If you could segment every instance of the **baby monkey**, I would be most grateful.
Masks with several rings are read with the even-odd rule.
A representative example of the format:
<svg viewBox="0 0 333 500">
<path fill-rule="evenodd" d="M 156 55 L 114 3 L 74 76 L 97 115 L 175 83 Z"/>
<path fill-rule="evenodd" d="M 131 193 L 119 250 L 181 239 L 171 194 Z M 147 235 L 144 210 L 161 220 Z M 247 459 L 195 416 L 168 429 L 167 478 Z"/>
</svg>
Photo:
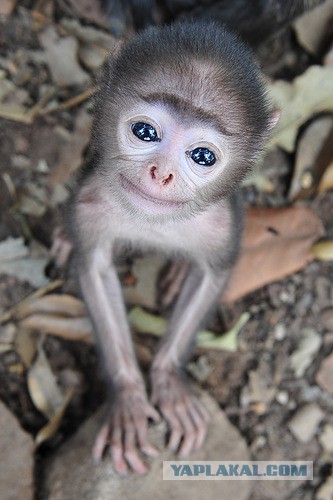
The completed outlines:
<svg viewBox="0 0 333 500">
<path fill-rule="evenodd" d="M 94 325 L 95 333 L 110 385 L 109 411 L 94 445 L 93 456 L 98 461 L 108 445 L 116 472 L 126 474 L 130 468 L 141 474 L 147 470 L 139 451 L 154 457 L 158 452 L 149 442 L 147 436 L 148 419 L 158 420 L 161 414 L 170 427 L 169 447 L 184 457 L 203 444 L 209 415 L 185 382 L 182 367 L 190 354 L 196 333 L 219 298 L 226 284 L 230 270 L 237 256 L 242 225 L 242 210 L 236 193 L 262 148 L 275 119 L 269 109 L 261 76 L 249 49 L 233 34 L 215 22 L 186 22 L 161 28 L 150 28 L 124 44 L 114 57 L 110 57 L 102 75 L 96 103 L 91 159 L 81 173 L 73 198 L 71 221 L 80 287 Z M 190 269 L 171 316 L 168 329 L 151 366 L 151 396 L 148 400 L 143 378 L 136 361 L 121 288 L 115 265 L 118 257 L 138 249 L 145 252 L 158 252 L 190 262 Z"/>
</svg>

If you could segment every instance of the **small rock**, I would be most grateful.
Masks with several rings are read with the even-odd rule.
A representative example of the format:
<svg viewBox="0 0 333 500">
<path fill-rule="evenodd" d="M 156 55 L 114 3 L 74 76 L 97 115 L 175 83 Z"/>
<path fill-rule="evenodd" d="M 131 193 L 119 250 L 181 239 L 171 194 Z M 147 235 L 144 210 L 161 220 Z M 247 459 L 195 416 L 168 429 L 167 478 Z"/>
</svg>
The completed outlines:
<svg viewBox="0 0 333 500">
<path fill-rule="evenodd" d="M 320 386 L 320 387 L 326 391 L 331 395 L 333 395 L 333 353 L 325 358 L 322 363 L 319 370 L 316 375 L 316 381 Z"/>
<path fill-rule="evenodd" d="M 333 453 L 333 426 L 328 424 L 326 425 L 325 425 L 322 432 L 319 437 L 319 441 L 322 446 L 324 450 L 330 453 Z"/>
<path fill-rule="evenodd" d="M 333 496 L 333 476 L 332 476 L 327 479 L 327 480 L 319 489 L 316 494 L 315 499 L 316 500 L 332 500 Z"/>
<path fill-rule="evenodd" d="M 199 382 L 203 382 L 207 380 L 208 376 L 212 373 L 213 369 L 213 368 L 209 362 L 207 356 L 203 355 L 201 356 L 200 356 L 196 362 L 192 362 L 188 363 L 186 367 L 193 377 L 193 378 Z"/>
<path fill-rule="evenodd" d="M 34 459 L 33 455 L 34 451 L 34 445 L 32 437 L 21 428 L 18 421 L 2 402 L 0 402 L 0 439 L 3 456 L 1 460 L 0 477 L 1 490 L 0 495 L 1 499 L 6 500 L 32 500 L 34 496 L 33 493 L 33 477 Z"/>
<path fill-rule="evenodd" d="M 285 405 L 289 402 L 289 394 L 285 391 L 279 391 L 276 396 L 276 401 L 279 403 L 284 406 Z"/>
<path fill-rule="evenodd" d="M 281 324 L 277 324 L 275 327 L 274 332 L 274 338 L 278 341 L 279 341 L 283 340 L 286 336 L 286 329 L 285 325 Z"/>
<path fill-rule="evenodd" d="M 288 425 L 289 429 L 297 440 L 302 443 L 306 443 L 310 441 L 315 435 L 317 431 L 318 426 L 323 419 L 324 415 L 323 411 L 314 403 L 309 403 L 302 407 L 293 417 L 290 421 Z"/>
<path fill-rule="evenodd" d="M 294 372 L 296 377 L 302 377 L 307 369 L 311 364 L 317 353 L 322 343 L 322 339 L 320 335 L 313 329 L 308 328 L 304 330 L 302 338 L 297 348 L 290 357 L 290 365 Z"/>
</svg>

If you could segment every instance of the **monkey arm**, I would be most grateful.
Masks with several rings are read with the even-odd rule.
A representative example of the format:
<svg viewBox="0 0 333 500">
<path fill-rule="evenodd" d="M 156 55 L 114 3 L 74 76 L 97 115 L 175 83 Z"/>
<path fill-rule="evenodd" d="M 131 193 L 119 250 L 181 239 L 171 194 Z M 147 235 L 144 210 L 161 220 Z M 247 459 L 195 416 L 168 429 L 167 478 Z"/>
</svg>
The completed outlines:
<svg viewBox="0 0 333 500">
<path fill-rule="evenodd" d="M 79 281 L 95 327 L 95 332 L 102 355 L 108 379 L 112 386 L 112 392 L 106 420 L 97 436 L 93 451 L 93 457 L 97 462 L 101 459 L 105 448 L 109 445 L 113 463 L 117 472 L 126 474 L 128 470 L 127 463 L 136 473 L 143 473 L 147 470 L 137 451 L 137 444 L 142 451 L 149 455 L 156 456 L 159 452 L 149 444 L 147 437 L 147 418 L 159 419 L 158 412 L 148 403 L 143 379 L 136 360 L 126 317 L 126 312 L 122 297 L 121 287 L 114 264 L 110 266 L 108 259 L 103 259 L 99 257 L 91 260 L 90 264 L 79 271 Z"/>
<path fill-rule="evenodd" d="M 151 375 L 152 393 L 151 401 L 160 411 L 169 424 L 171 432 L 169 443 L 169 448 L 176 450 L 182 440 L 178 455 L 186 457 L 192 450 L 200 448 L 205 438 L 208 416 L 207 412 L 201 405 L 198 400 L 189 390 L 181 373 L 181 369 L 191 352 L 191 348 L 194 343 L 195 335 L 203 320 L 216 302 L 225 284 L 229 274 L 227 270 L 214 271 L 209 269 L 204 272 L 197 268 L 193 268 L 190 272 L 184 284 L 171 319 L 168 331 L 152 365 Z"/>
</svg>

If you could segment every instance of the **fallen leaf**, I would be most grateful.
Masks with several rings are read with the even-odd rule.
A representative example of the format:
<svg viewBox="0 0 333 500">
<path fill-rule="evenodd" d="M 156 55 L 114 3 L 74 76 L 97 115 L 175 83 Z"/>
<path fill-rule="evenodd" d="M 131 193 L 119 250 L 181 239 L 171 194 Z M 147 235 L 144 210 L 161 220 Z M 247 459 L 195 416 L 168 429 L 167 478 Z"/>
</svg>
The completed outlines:
<svg viewBox="0 0 333 500">
<path fill-rule="evenodd" d="M 68 405 L 71 400 L 74 393 L 74 389 L 68 389 L 64 398 L 62 406 L 55 413 L 46 425 L 41 429 L 40 429 L 35 438 L 36 446 L 40 446 L 42 443 L 51 438 L 55 435 L 62 421 L 65 412 Z"/>
<path fill-rule="evenodd" d="M 331 162 L 329 166 L 327 168 L 322 177 L 318 187 L 318 192 L 325 192 L 331 189 L 333 189 L 333 162 Z"/>
<path fill-rule="evenodd" d="M 71 17 L 82 18 L 104 28 L 109 28 L 108 23 L 105 14 L 102 9 L 102 4 L 99 2 L 91 2 L 91 0 L 80 0 L 80 3 L 76 0 L 66 0 L 66 7 L 71 15 Z"/>
<path fill-rule="evenodd" d="M 325 35 L 330 31 L 330 27 L 333 21 L 333 0 L 326 0 L 323 4 L 304 14 L 294 22 L 294 26 L 298 41 L 310 54 L 317 55 L 319 54 L 322 48 Z"/>
<path fill-rule="evenodd" d="M 1 448 L 4 454 L 1 460 L 0 474 L 1 494 L 1 498 L 9 500 L 33 500 L 34 496 L 34 451 L 35 447 L 32 438 L 29 433 L 23 430 L 14 415 L 8 410 L 4 404 L 0 400 L 0 438 Z"/>
<path fill-rule="evenodd" d="M 49 283 L 44 287 L 42 287 L 35 291 L 20 302 L 12 307 L 8 310 L 3 313 L 0 318 L 0 323 L 4 323 L 14 319 L 16 319 L 16 315 L 27 307 L 29 306 L 30 302 L 35 302 L 35 300 L 59 288 L 64 284 L 64 280 L 56 280 Z"/>
<path fill-rule="evenodd" d="M 41 251 L 34 252 L 24 245 L 24 241 L 23 238 L 9 238 L 0 243 L 0 274 L 11 276 L 13 276 L 22 281 L 28 281 L 32 286 L 39 287 L 44 286 L 49 282 L 45 275 L 44 270 L 48 260 L 47 252 Z"/>
<path fill-rule="evenodd" d="M 79 85 L 87 84 L 90 80 L 90 76 L 82 69 L 78 62 L 78 49 L 79 47 L 77 39 L 73 37 L 59 37 L 54 27 L 50 26 L 38 35 L 41 46 L 45 49 L 45 62 L 49 67 L 53 82 L 59 87 Z"/>
<path fill-rule="evenodd" d="M 160 272 L 165 263 L 165 257 L 158 255 L 148 255 L 144 257 L 136 259 L 132 267 L 131 271 L 135 279 L 135 284 L 132 286 L 126 286 L 124 289 L 124 294 L 126 302 L 132 304 L 144 306 L 151 309 L 156 308 L 157 302 L 157 280 Z"/>
<path fill-rule="evenodd" d="M 0 16 L 4 16 L 7 17 L 11 15 L 15 8 L 16 4 L 16 0 L 1 0 L 0 5 Z"/>
<path fill-rule="evenodd" d="M 289 152 L 294 150 L 296 140 L 300 127 L 316 114 L 323 112 L 333 111 L 333 68 L 313 65 L 308 68 L 302 75 L 294 79 L 292 83 L 279 80 L 269 85 L 270 95 L 272 100 L 281 110 L 281 114 L 280 119 L 269 142 L 270 147 L 278 145 Z"/>
<path fill-rule="evenodd" d="M 78 317 L 74 318 L 54 316 L 50 314 L 43 314 L 33 314 L 25 318 L 19 322 L 18 326 L 24 328 L 32 330 L 36 330 L 42 333 L 57 335 L 69 340 L 91 342 L 92 325 L 88 317 Z"/>
<path fill-rule="evenodd" d="M 60 24 L 68 33 L 73 35 L 83 44 L 95 45 L 96 46 L 104 49 L 108 53 L 113 49 L 118 42 L 118 40 L 109 33 L 95 28 L 91 26 L 81 24 L 77 19 L 73 19 L 65 18 L 60 21 Z"/>
<path fill-rule="evenodd" d="M 314 329 L 306 328 L 302 333 L 302 338 L 296 350 L 291 354 L 290 359 L 290 365 L 294 372 L 296 377 L 299 378 L 303 376 L 306 370 L 312 363 L 315 357 L 319 350 L 322 343 L 322 338 Z"/>
<path fill-rule="evenodd" d="M 222 300 L 226 302 L 231 302 L 250 292 L 302 269 L 315 258 L 312 249 L 313 243 L 323 235 L 324 230 L 321 222 L 310 209 L 302 207 L 287 207 L 289 208 L 273 209 L 251 208 L 247 210 L 245 220 L 245 229 L 243 234 L 241 255 L 231 274 L 228 286 L 223 295 Z"/>
<path fill-rule="evenodd" d="M 53 373 L 42 347 L 39 347 L 38 356 L 32 366 L 28 371 L 27 382 L 29 394 L 36 408 L 49 420 L 63 408 L 64 402 L 64 397 L 57 383 L 56 377 Z"/>
<path fill-rule="evenodd" d="M 23 329 L 19 329 L 16 336 L 15 340 L 15 344 L 14 346 L 15 350 L 20 357 L 26 367 L 31 367 L 36 355 L 37 351 L 38 339 L 35 333 L 31 331 Z"/>
<path fill-rule="evenodd" d="M 312 247 L 312 252 L 316 259 L 324 261 L 329 261 L 333 260 L 333 241 L 323 241 L 316 244 Z"/>
<path fill-rule="evenodd" d="M 206 330 L 202 330 L 198 333 L 197 342 L 197 346 L 203 348 L 228 350 L 233 352 L 237 350 L 237 336 L 240 330 L 249 319 L 249 313 L 243 313 L 238 321 L 233 328 L 224 334 L 219 336 L 212 332 Z M 134 330 L 139 333 L 144 333 L 158 336 L 162 336 L 165 332 L 167 328 L 167 322 L 164 318 L 148 313 L 139 307 L 135 307 L 130 310 L 129 317 L 129 321 Z"/>
<path fill-rule="evenodd" d="M 77 116 L 74 133 L 71 136 L 60 152 L 60 157 L 58 163 L 53 169 L 49 177 L 48 182 L 49 186 L 53 187 L 58 184 L 64 184 L 81 164 L 82 163 L 83 153 L 90 140 L 90 133 L 92 120 L 92 116 L 88 114 L 85 109 L 81 109 Z"/>
<path fill-rule="evenodd" d="M 333 116 L 324 116 L 316 119 L 308 125 L 302 134 L 298 144 L 295 162 L 295 166 L 288 197 L 291 200 L 302 197 L 303 198 L 315 193 L 315 190 L 322 176 L 333 156 Z"/>
<path fill-rule="evenodd" d="M 56 315 L 72 317 L 86 316 L 86 309 L 83 302 L 74 296 L 66 294 L 51 294 L 40 297 L 34 297 L 29 301 L 25 301 L 17 305 L 15 316 L 15 320 L 20 320 L 31 315 L 40 313 L 45 314 L 49 313 L 52 315 Z"/>
</svg>

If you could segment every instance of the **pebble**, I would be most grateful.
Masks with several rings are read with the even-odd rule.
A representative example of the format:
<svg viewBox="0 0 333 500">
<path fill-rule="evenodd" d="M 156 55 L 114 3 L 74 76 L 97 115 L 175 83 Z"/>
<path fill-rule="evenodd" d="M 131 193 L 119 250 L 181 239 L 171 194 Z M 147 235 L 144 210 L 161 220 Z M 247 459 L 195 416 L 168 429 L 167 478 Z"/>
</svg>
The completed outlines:
<svg viewBox="0 0 333 500">
<path fill-rule="evenodd" d="M 285 325 L 281 324 L 277 324 L 274 329 L 274 338 L 278 341 L 282 341 L 286 336 L 286 329 Z"/>
<path fill-rule="evenodd" d="M 279 391 L 276 396 L 276 401 L 282 405 L 286 405 L 289 401 L 289 394 L 285 391 Z"/>
<path fill-rule="evenodd" d="M 319 437 L 319 441 L 324 450 L 330 453 L 333 453 L 333 426 L 328 424 L 326 425 L 325 425 L 322 432 Z"/>
<path fill-rule="evenodd" d="M 309 403 L 304 406 L 299 410 L 296 413 L 289 422 L 288 426 L 290 430 L 294 436 L 298 441 L 302 443 L 306 443 L 310 441 L 315 435 L 317 431 L 318 427 L 320 423 L 324 418 L 324 414 L 320 407 L 314 403 Z"/>
</svg>

